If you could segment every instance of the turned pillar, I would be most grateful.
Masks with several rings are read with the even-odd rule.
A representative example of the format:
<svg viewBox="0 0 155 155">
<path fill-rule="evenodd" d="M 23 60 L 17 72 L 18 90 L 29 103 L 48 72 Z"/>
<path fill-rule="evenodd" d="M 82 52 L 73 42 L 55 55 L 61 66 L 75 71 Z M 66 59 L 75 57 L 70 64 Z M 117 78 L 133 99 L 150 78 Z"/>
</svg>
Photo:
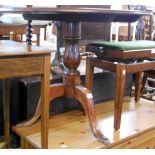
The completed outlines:
<svg viewBox="0 0 155 155">
<path fill-rule="evenodd" d="M 65 93 L 66 97 L 75 97 L 75 86 L 80 84 L 80 73 L 77 69 L 80 63 L 80 58 L 79 47 L 78 43 L 81 38 L 81 23 L 77 22 L 66 22 L 64 35 L 65 45 L 65 50 L 64 54 L 63 61 L 65 68 L 64 74 L 63 77 L 63 81 L 65 89 Z"/>
</svg>

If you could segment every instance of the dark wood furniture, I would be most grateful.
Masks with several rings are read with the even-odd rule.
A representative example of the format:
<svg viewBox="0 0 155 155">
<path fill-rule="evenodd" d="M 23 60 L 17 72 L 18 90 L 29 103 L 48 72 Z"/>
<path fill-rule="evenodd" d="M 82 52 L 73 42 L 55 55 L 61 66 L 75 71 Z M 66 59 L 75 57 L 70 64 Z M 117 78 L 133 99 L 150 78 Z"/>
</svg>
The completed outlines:
<svg viewBox="0 0 155 155">
<path fill-rule="evenodd" d="M 41 77 L 41 96 L 42 100 L 41 104 L 42 108 L 41 113 L 42 125 L 41 123 L 42 137 L 42 145 L 46 145 L 44 144 L 47 138 L 48 126 L 48 118 L 49 116 L 47 111 L 49 102 L 48 93 L 49 95 L 50 74 L 50 51 L 46 49 L 37 47 L 30 46 L 30 47 L 14 41 L 4 40 L 6 41 L 0 41 L 0 78 L 3 79 L 3 88 L 4 116 L 4 120 L 5 136 L 8 148 L 10 145 L 10 125 L 9 110 L 10 112 L 9 103 L 9 78 L 18 77 L 23 77 L 27 76 L 40 75 Z"/>
<path fill-rule="evenodd" d="M 99 127 L 97 121 L 94 106 L 92 93 L 87 89 L 80 84 L 80 73 L 77 69 L 80 63 L 80 55 L 78 50 L 79 46 L 78 47 L 78 42 L 81 37 L 80 22 L 110 22 L 114 21 L 127 22 L 131 22 L 135 21 L 140 17 L 148 14 L 145 12 L 114 10 L 110 10 L 101 8 L 80 8 L 75 8 L 20 8 L 16 8 L 0 9 L 0 13 L 22 13 L 25 19 L 28 20 L 28 25 L 30 25 L 28 29 L 27 40 L 27 44 L 31 45 L 31 20 L 53 20 L 64 21 L 66 22 L 65 35 L 64 39 L 65 41 L 65 50 L 64 57 L 63 61 L 66 68 L 64 72 L 63 79 L 63 83 L 59 84 L 54 84 L 50 86 L 51 93 L 50 96 L 50 101 L 58 97 L 65 95 L 67 97 L 77 98 L 83 106 L 86 113 L 87 113 L 92 131 L 98 140 L 106 144 L 110 143 L 109 139 L 104 136 Z M 48 138 L 42 147 L 47 148 L 48 146 Z M 36 114 L 40 113 L 40 108 L 39 104 L 37 109 Z M 31 120 L 36 120 L 35 117 Z M 47 110 L 46 112 L 48 112 L 48 108 Z"/>
<path fill-rule="evenodd" d="M 123 102 L 124 90 L 126 75 L 130 73 L 134 73 L 136 74 L 135 85 L 135 101 L 138 102 L 140 98 L 140 94 L 142 79 L 142 72 L 148 70 L 153 69 L 155 66 L 155 60 L 150 61 L 148 58 L 155 56 L 154 50 L 155 46 L 155 43 L 152 41 L 136 41 L 134 42 L 128 41 L 125 42 L 107 43 L 107 45 L 103 43 L 96 43 L 88 44 L 86 48 L 87 51 L 92 52 L 98 53 L 102 53 L 97 55 L 102 55 L 102 57 L 98 58 L 93 58 L 89 57 L 87 58 L 86 71 L 86 87 L 90 90 L 92 90 L 93 83 L 94 67 L 95 67 L 107 70 L 116 73 L 116 92 L 114 108 L 114 126 L 115 130 L 121 129 L 120 128 L 121 120 L 122 108 Z M 124 46 L 124 51 L 121 47 L 119 50 L 119 44 Z M 101 50 L 100 51 L 101 47 L 105 48 Z M 129 49 L 127 51 L 127 47 L 128 45 Z"/>
</svg>

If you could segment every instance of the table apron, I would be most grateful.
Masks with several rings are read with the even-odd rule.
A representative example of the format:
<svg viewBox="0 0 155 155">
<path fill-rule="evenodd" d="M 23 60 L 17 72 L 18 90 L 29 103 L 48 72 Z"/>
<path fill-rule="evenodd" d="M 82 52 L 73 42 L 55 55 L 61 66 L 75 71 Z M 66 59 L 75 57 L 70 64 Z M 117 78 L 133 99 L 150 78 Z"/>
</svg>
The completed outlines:
<svg viewBox="0 0 155 155">
<path fill-rule="evenodd" d="M 1 79 L 6 78 L 19 77 L 24 76 L 39 75 L 43 74 L 43 67 L 44 59 L 43 55 L 42 57 L 37 57 L 33 56 L 35 57 L 30 57 L 14 58 L 10 58 L 0 59 L 0 77 Z"/>
<path fill-rule="evenodd" d="M 131 64 L 127 64 L 121 63 L 115 64 L 115 63 L 102 60 L 99 60 L 92 58 L 90 60 L 91 67 L 97 67 L 103 69 L 108 70 L 112 72 L 116 72 L 116 66 L 119 65 L 124 65 L 126 70 L 126 73 L 134 73 L 144 71 L 151 70 L 155 68 L 155 61 L 145 62 L 136 63 L 135 65 L 135 63 Z"/>
</svg>

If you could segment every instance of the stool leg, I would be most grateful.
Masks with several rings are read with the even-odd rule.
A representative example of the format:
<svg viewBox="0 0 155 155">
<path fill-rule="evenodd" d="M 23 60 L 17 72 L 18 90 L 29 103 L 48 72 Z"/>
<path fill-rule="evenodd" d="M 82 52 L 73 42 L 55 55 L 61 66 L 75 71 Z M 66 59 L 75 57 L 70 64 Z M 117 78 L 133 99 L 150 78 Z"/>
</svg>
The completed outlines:
<svg viewBox="0 0 155 155">
<path fill-rule="evenodd" d="M 135 86 L 135 100 L 137 103 L 140 99 L 140 95 L 142 80 L 142 72 L 138 72 L 137 74 L 136 72 Z"/>
<path fill-rule="evenodd" d="M 120 128 L 121 119 L 122 107 L 123 102 L 124 90 L 125 82 L 126 74 L 126 70 L 125 65 L 121 64 L 117 64 L 119 65 L 116 65 L 116 94 L 115 98 L 114 111 L 114 129 L 117 130 Z"/>
<path fill-rule="evenodd" d="M 4 111 L 3 109 L 4 115 L 4 131 L 5 139 L 7 144 L 7 148 L 10 148 L 10 110 L 9 95 L 9 79 L 4 79 L 3 82 L 3 105 Z"/>
<path fill-rule="evenodd" d="M 94 68 L 95 67 L 91 66 L 91 58 L 89 57 L 87 57 L 86 62 L 86 75 L 85 84 L 86 88 L 90 90 L 91 92 L 93 88 L 93 82 L 94 72 Z"/>
<path fill-rule="evenodd" d="M 140 92 L 142 94 L 147 80 L 147 73 L 144 72 L 143 75 L 144 73 L 142 80 L 142 84 Z"/>
</svg>

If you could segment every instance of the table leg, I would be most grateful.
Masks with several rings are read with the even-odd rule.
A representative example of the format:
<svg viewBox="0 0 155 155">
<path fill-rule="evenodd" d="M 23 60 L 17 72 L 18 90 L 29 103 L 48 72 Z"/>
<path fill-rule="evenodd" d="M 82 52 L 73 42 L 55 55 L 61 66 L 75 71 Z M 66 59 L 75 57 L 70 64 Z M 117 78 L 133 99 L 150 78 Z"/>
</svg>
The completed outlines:
<svg viewBox="0 0 155 155">
<path fill-rule="evenodd" d="M 3 105 L 4 111 L 3 109 L 4 115 L 4 131 L 5 139 L 7 144 L 7 148 L 10 148 L 10 109 L 9 94 L 9 79 L 4 79 L 3 82 Z"/>
<path fill-rule="evenodd" d="M 120 129 L 121 117 L 122 112 L 122 108 L 124 93 L 125 80 L 126 76 L 126 70 L 125 65 L 121 64 L 117 64 L 119 65 L 116 65 L 116 93 L 115 97 L 114 112 L 114 129 L 116 130 Z"/>
<path fill-rule="evenodd" d="M 110 144 L 110 140 L 106 137 L 103 134 L 100 129 L 97 121 L 96 116 L 95 108 L 92 94 L 89 90 L 84 87 L 80 85 L 79 85 L 75 87 L 75 98 L 81 103 L 83 107 L 85 112 L 87 115 L 89 119 L 90 127 L 94 136 L 100 141 L 105 144 Z"/>
<path fill-rule="evenodd" d="M 66 22 L 66 27 L 64 36 L 66 48 L 65 46 L 65 49 L 63 61 L 66 68 L 66 69 L 63 76 L 64 92 L 66 97 L 77 98 L 75 99 L 79 100 L 83 107 L 85 112 L 87 115 L 89 119 L 90 125 L 93 133 L 99 141 L 101 141 L 106 144 L 108 144 L 110 143 L 109 139 L 105 137 L 99 128 L 96 117 L 95 109 L 93 99 L 92 93 L 86 88 L 80 85 L 80 73 L 77 69 L 80 63 L 79 45 L 78 42 L 81 37 L 81 23 L 77 22 Z M 93 78 L 93 68 L 91 68 L 92 76 Z"/>
<path fill-rule="evenodd" d="M 41 147 L 44 148 L 48 148 L 48 136 L 49 120 L 49 107 L 50 91 L 50 56 L 45 56 L 44 59 L 44 63 L 43 70 L 44 72 L 42 76 L 41 77 Z"/>
<path fill-rule="evenodd" d="M 83 106 L 85 111 L 88 116 L 91 128 L 93 133 L 99 141 L 104 142 L 102 143 L 108 144 L 110 143 L 109 139 L 104 136 L 99 128 L 96 118 L 95 109 L 92 95 L 90 91 L 86 88 L 80 85 L 80 73 L 77 69 L 80 63 L 80 57 L 79 50 L 78 41 L 80 38 L 81 33 L 80 28 L 80 23 L 76 22 L 75 23 L 69 22 L 67 22 L 66 25 L 65 37 L 65 41 L 66 49 L 65 47 L 64 57 L 63 61 L 66 68 L 63 75 L 63 84 L 53 85 L 50 86 L 50 90 L 51 94 L 50 95 L 50 99 L 52 100 L 56 97 L 63 96 L 71 98 L 75 98 L 80 101 Z M 38 110 L 42 109 L 41 110 L 42 116 L 43 116 L 42 121 L 42 135 L 43 139 L 42 143 L 42 147 L 46 148 L 47 147 L 47 143 L 46 139 L 48 134 L 47 134 L 43 132 L 47 132 L 48 116 L 46 113 L 48 110 L 48 106 L 42 103 L 42 107 L 41 104 L 40 102 Z M 43 98 L 41 95 L 41 100 L 45 100 L 44 96 L 48 94 L 43 89 L 42 92 L 44 94 Z M 46 101 L 41 101 L 44 102 Z"/>
<path fill-rule="evenodd" d="M 39 101 L 37 105 L 37 107 L 33 116 L 31 119 L 21 123 L 17 124 L 16 127 L 24 127 L 29 126 L 36 122 L 39 118 L 41 115 L 41 98 L 40 96 Z M 62 83 L 57 83 L 59 84 L 52 84 L 50 87 L 50 101 L 51 101 L 58 97 L 64 96 L 64 87 Z"/>
<path fill-rule="evenodd" d="M 89 119 L 90 127 L 92 131 L 92 132 L 97 139 L 102 142 L 106 144 L 108 144 L 110 143 L 109 139 L 104 136 L 102 132 L 101 132 L 97 122 L 95 110 L 93 99 L 93 97 L 90 91 L 84 87 L 80 85 L 79 85 L 75 87 L 75 98 L 81 103 L 84 108 L 84 110 L 86 113 Z M 55 98 L 60 97 L 65 95 L 65 91 L 64 86 L 61 82 L 60 84 L 54 84 L 50 86 L 50 101 L 54 100 Z M 20 126 L 27 126 L 33 124 L 37 119 L 35 118 L 39 118 L 41 113 L 41 102 L 39 102 L 38 105 L 37 111 L 33 117 L 29 122 L 21 123 Z M 33 119 L 34 118 L 36 119 Z"/>
</svg>

